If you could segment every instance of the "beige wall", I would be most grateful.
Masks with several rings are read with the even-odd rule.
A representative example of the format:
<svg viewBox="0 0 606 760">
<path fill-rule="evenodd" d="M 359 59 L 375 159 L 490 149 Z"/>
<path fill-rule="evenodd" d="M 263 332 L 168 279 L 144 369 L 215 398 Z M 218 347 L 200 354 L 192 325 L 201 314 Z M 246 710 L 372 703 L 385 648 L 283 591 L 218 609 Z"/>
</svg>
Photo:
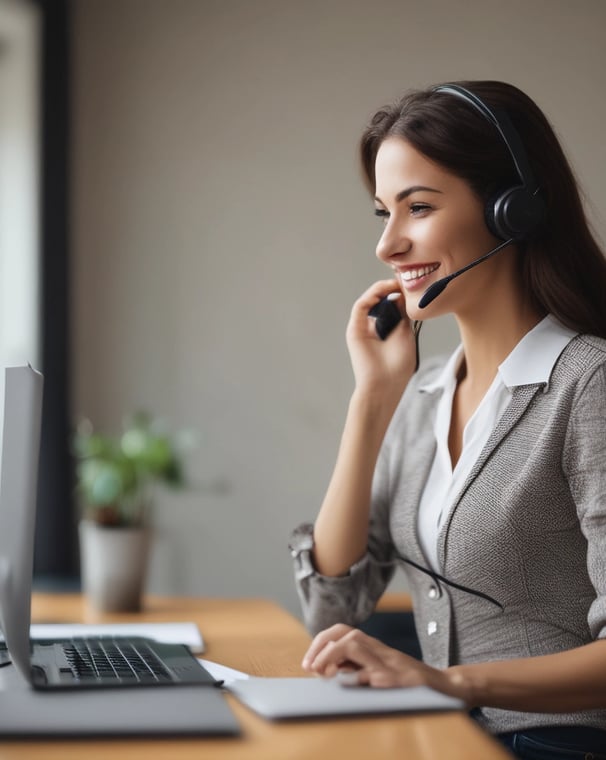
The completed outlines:
<svg viewBox="0 0 606 760">
<path fill-rule="evenodd" d="M 535 98 L 554 122 L 593 205 L 589 210 L 599 234 L 606 240 L 606 98 L 606 3 L 596 0 L 425 0 L 128 0 L 73 0 L 73 361 L 73 415 L 87 414 L 101 427 L 116 426 L 124 413 L 142 405 L 200 431 L 201 446 L 190 461 L 197 487 L 180 499 L 168 494 L 159 505 L 151 582 L 153 591 L 221 595 L 268 595 L 297 611 L 286 540 L 292 525 L 314 518 L 330 472 L 352 383 L 343 335 L 350 303 L 371 281 L 385 274 L 372 255 L 378 227 L 358 178 L 354 152 L 360 130 L 373 109 L 408 88 L 461 77 L 511 80 Z M 441 322 L 424 330 L 423 353 L 450 349 L 455 338 L 451 322 Z"/>
</svg>

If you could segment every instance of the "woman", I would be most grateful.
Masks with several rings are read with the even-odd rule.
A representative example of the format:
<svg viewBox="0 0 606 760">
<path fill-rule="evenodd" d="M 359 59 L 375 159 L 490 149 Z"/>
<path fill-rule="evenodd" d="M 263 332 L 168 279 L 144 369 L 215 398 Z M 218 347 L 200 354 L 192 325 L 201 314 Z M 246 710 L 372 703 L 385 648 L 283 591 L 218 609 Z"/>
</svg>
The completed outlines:
<svg viewBox="0 0 606 760">
<path fill-rule="evenodd" d="M 297 528 L 291 546 L 306 623 L 316 635 L 302 663 L 309 671 L 330 677 L 344 666 L 355 669 L 358 683 L 377 687 L 425 685 L 463 699 L 479 720 L 522 758 L 528 744 L 539 758 L 564 749 L 559 757 L 606 756 L 606 261 L 588 229 L 574 178 L 551 127 L 537 106 L 515 87 L 497 82 L 466 82 L 411 93 L 375 114 L 361 141 L 362 166 L 384 228 L 375 253 L 396 277 L 375 283 L 354 303 L 346 337 L 356 380 L 334 473 L 315 525 Z M 404 566 L 410 586 L 423 663 L 350 628 L 367 619 L 398 565 Z M 461 345 L 448 360 L 417 363 L 413 322 L 452 312 L 460 330 Z M 379 339 L 369 311 L 387 296 L 399 303 L 403 319 L 385 340 Z M 433 299 L 423 296 L 436 282 L 449 285 Z"/>
</svg>

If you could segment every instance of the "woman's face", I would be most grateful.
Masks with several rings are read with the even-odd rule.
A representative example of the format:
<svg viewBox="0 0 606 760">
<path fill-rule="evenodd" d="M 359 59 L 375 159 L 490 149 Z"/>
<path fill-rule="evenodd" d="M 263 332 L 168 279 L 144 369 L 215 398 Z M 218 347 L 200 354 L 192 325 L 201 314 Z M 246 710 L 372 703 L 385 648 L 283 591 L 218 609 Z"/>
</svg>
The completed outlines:
<svg viewBox="0 0 606 760">
<path fill-rule="evenodd" d="M 419 309 L 417 303 L 430 284 L 452 273 L 491 250 L 499 243 L 485 225 L 483 204 L 466 182 L 425 157 L 402 138 L 392 137 L 385 140 L 379 148 L 375 164 L 376 182 L 375 211 L 384 223 L 384 229 L 376 249 L 377 257 L 393 269 L 405 295 L 407 312 L 411 318 L 419 319 L 449 312 L 462 315 L 466 309 L 479 309 L 479 300 L 488 298 L 495 286 L 496 274 L 504 259 L 509 258 L 509 267 L 514 259 L 506 253 L 493 258 L 452 281 L 446 290 L 425 309 Z"/>
</svg>

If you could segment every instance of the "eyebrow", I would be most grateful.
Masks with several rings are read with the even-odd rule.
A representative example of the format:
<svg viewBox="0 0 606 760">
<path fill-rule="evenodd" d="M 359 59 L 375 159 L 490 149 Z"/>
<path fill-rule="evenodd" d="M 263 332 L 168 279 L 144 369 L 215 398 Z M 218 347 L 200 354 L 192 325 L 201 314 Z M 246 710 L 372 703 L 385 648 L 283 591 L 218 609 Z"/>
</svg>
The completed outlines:
<svg viewBox="0 0 606 760">
<path fill-rule="evenodd" d="M 395 199 L 398 204 L 400 202 L 412 194 L 422 191 L 428 192 L 439 193 L 443 193 L 439 189 L 432 188 L 425 186 L 416 185 L 405 189 L 401 191 L 396 195 Z M 378 196 L 375 196 L 374 200 L 384 205 L 385 205 Z"/>
</svg>

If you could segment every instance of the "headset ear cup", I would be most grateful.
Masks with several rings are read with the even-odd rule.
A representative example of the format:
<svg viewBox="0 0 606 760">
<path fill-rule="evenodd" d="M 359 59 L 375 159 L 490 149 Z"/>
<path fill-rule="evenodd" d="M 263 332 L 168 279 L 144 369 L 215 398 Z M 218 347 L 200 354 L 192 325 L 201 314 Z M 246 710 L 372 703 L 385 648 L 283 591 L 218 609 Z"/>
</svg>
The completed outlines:
<svg viewBox="0 0 606 760">
<path fill-rule="evenodd" d="M 504 240 L 511 239 L 521 241 L 528 240 L 535 235 L 543 220 L 544 214 L 544 205 L 540 197 L 531 193 L 523 186 L 516 186 L 502 192 L 497 196 L 493 196 L 485 206 L 485 217 L 486 223 L 491 232 L 497 237 Z"/>
<path fill-rule="evenodd" d="M 503 240 L 508 239 L 508 236 L 504 234 L 497 224 L 496 213 L 496 209 L 499 207 L 502 196 L 502 192 L 497 195 L 491 196 L 485 204 L 484 209 L 484 216 L 485 222 L 489 230 L 494 236 Z"/>
</svg>

